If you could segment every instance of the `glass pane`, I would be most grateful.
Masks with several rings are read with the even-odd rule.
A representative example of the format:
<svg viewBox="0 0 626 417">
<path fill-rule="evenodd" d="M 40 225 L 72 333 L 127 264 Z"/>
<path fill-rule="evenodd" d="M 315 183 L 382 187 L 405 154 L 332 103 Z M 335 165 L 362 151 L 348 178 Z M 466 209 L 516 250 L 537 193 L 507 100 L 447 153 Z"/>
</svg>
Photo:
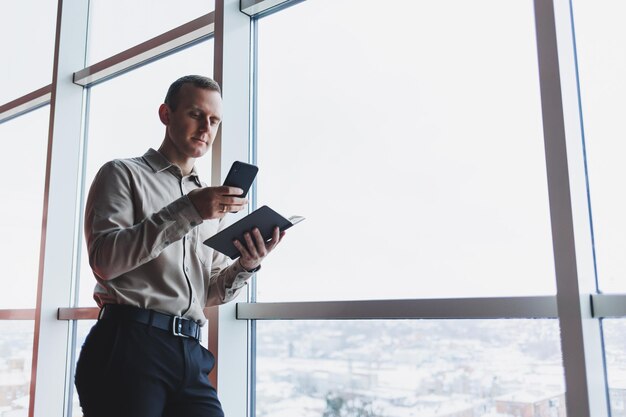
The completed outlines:
<svg viewBox="0 0 626 417">
<path fill-rule="evenodd" d="M 607 370 L 608 384 L 610 397 L 611 413 L 612 417 L 621 417 L 626 416 L 626 320 L 622 319 L 603 319 L 602 323 L 604 339 L 605 357 Z"/>
<path fill-rule="evenodd" d="M 28 113 L 0 124 L 0 139 L 5 157 L 0 165 L 0 187 L 4 195 L 9 197 L 10 204 L 0 204 L 0 227 L 5 237 L 0 244 L 0 262 L 2 269 L 0 276 L 0 308 L 34 308 L 36 302 L 42 223 L 49 121 L 49 105 Z"/>
<path fill-rule="evenodd" d="M 257 417 L 302 417 L 377 416 L 479 417 L 510 416 L 565 417 L 564 382 L 560 348 L 558 324 L 556 320 L 397 320 L 390 321 L 257 321 L 257 368 L 256 379 Z"/>
<path fill-rule="evenodd" d="M 214 10 L 215 0 L 186 0 L 183 7 L 168 0 L 136 0 L 132 1 L 116 0 L 90 0 L 90 18 L 88 38 L 88 65 L 98 62 L 186 23 Z"/>
<path fill-rule="evenodd" d="M 626 143 L 623 139 L 626 134 L 626 127 L 621 120 L 626 112 L 626 104 L 623 98 L 626 94 L 626 56 L 623 52 L 626 47 L 626 27 L 622 24 L 626 16 L 626 3 L 619 0 L 584 1 L 574 0 L 572 4 L 574 15 L 586 152 L 587 160 L 597 267 L 599 285 L 601 292 L 626 292 L 626 259 L 623 255 L 626 250 L 626 199 L 622 190 L 626 180 L 626 166 L 623 162 L 623 156 L 626 152 Z"/>
<path fill-rule="evenodd" d="M 34 322 L 30 320 L 22 321 L 9 321 L 1 320 L 0 326 L 0 415 L 8 417 L 28 417 L 32 358 L 33 352 L 33 336 Z"/>
<path fill-rule="evenodd" d="M 497 0 L 414 2 L 343 1 L 317 0 L 305 2 L 259 21 L 258 124 L 258 205 L 266 204 L 285 215 L 305 215 L 305 221 L 289 231 L 284 243 L 265 263 L 258 280 L 259 301 L 491 296 L 555 294 L 555 287 L 532 1 L 501 2 Z"/>
<path fill-rule="evenodd" d="M 157 149 L 164 136 L 164 128 L 158 117 L 158 108 L 163 101 L 170 84 L 181 76 L 192 74 L 212 76 L 213 60 L 213 41 L 209 40 L 96 86 L 91 88 L 85 182 L 86 194 L 96 173 L 103 164 L 112 159 L 141 156 L 151 147 Z M 84 244 L 82 254 L 79 305 L 84 306 L 95 305 L 92 295 L 95 282 L 89 265 Z M 198 161 L 197 169 L 205 182 L 210 183 L 210 165 L 211 157 L 209 153 Z"/>
<path fill-rule="evenodd" d="M 0 105 L 34 91 L 51 83 L 52 77 L 56 27 L 57 1 L 22 0 L 18 2 L 4 3 L 3 10 L 0 14 L 0 39 L 4 40 L 0 44 L 0 54 L 3 62 L 0 66 Z"/>
</svg>

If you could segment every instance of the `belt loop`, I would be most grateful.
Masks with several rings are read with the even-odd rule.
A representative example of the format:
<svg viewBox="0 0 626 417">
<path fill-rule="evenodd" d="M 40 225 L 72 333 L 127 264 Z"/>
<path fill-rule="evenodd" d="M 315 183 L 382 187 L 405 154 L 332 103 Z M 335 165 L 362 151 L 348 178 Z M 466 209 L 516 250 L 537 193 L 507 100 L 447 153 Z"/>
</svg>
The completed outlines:
<svg viewBox="0 0 626 417">
<path fill-rule="evenodd" d="M 152 330 L 154 317 L 154 311 L 150 309 L 149 312 L 148 328 L 147 333 L 151 335 L 152 334 Z"/>
</svg>

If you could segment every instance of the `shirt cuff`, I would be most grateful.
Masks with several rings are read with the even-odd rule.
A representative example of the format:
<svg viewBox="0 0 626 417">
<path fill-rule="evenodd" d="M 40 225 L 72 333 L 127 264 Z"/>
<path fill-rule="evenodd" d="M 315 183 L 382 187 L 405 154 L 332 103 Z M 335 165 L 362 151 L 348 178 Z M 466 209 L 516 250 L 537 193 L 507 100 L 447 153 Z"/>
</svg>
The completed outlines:
<svg viewBox="0 0 626 417">
<path fill-rule="evenodd" d="M 246 270 L 241 264 L 238 260 L 230 266 L 234 273 L 234 278 L 231 284 L 226 286 L 226 294 L 233 294 L 236 290 L 240 289 L 246 285 L 248 280 L 252 275 L 252 274 L 260 269 L 260 266 L 251 271 Z"/>
<path fill-rule="evenodd" d="M 230 301 L 236 297 L 241 289 L 247 285 L 247 281 L 253 274 L 245 271 L 241 266 L 239 262 L 235 262 L 230 266 L 234 274 L 234 278 L 232 282 L 224 288 L 225 293 L 224 302 Z"/>
<path fill-rule="evenodd" d="M 242 266 L 244 265 L 241 264 L 240 257 L 237 261 L 237 262 L 242 270 L 248 273 L 253 273 L 258 271 L 261 269 L 261 265 L 259 265 L 251 270 L 248 270 Z"/>
<path fill-rule="evenodd" d="M 243 276 L 238 275 L 234 280 L 230 288 L 229 289 L 234 291 L 243 288 L 247 283 L 247 278 L 241 277 Z"/>
</svg>

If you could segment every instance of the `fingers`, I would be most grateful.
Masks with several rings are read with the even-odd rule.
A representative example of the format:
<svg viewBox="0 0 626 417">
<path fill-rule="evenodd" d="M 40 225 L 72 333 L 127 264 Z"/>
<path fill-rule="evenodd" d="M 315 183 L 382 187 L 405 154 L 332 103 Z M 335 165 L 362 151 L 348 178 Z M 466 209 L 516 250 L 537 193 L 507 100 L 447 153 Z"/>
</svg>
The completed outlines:
<svg viewBox="0 0 626 417">
<path fill-rule="evenodd" d="M 281 232 L 277 226 L 273 232 L 272 238 L 268 241 L 264 239 L 258 228 L 256 228 L 250 233 L 248 232 L 243 235 L 246 242 L 247 249 L 249 253 L 259 255 L 261 258 L 267 256 L 278 244 L 286 233 L 283 231 Z"/>
<path fill-rule="evenodd" d="M 225 187 L 207 187 L 201 188 L 191 191 L 188 195 L 193 204 L 196 208 L 203 219 L 216 219 L 224 217 L 227 212 L 238 212 L 245 208 L 248 202 L 247 199 L 228 194 L 226 193 L 239 192 L 242 190 L 236 187 Z"/>
<path fill-rule="evenodd" d="M 243 246 L 239 240 L 234 240 L 233 243 L 235 247 L 239 250 L 240 254 L 240 258 L 243 260 L 251 260 L 251 258 L 250 254 L 247 249 Z"/>
<path fill-rule="evenodd" d="M 240 246 L 244 248 L 246 257 L 247 256 L 252 260 L 256 260 L 260 261 L 269 253 L 268 246 L 266 246 L 265 242 L 259 230 L 255 228 L 252 233 L 248 232 L 244 233 L 244 238 L 245 246 L 241 245 L 241 244 L 237 239 L 233 242 L 238 249 L 240 249 Z M 244 252 L 242 252 L 242 256 L 244 256 Z"/>
<path fill-rule="evenodd" d="M 219 194 L 227 196 L 239 196 L 243 194 L 243 190 L 242 189 L 237 187 L 223 186 L 219 186 L 217 187 L 213 187 Z"/>
<path fill-rule="evenodd" d="M 238 249 L 241 255 L 239 260 L 246 269 L 252 269 L 261 264 L 262 260 L 272 251 L 281 240 L 285 233 L 280 231 L 278 227 L 276 227 L 273 232 L 272 239 L 267 243 L 257 227 L 250 232 L 243 233 L 243 242 L 236 240 L 233 241 L 234 246 Z"/>
<path fill-rule="evenodd" d="M 262 259 L 267 254 L 263 239 L 258 229 L 254 229 L 252 233 L 245 233 L 244 238 L 246 242 L 246 245 L 250 254 L 253 258 Z"/>
<path fill-rule="evenodd" d="M 219 207 L 221 212 L 225 213 L 229 212 L 234 213 L 238 212 L 245 208 L 248 202 L 248 200 L 244 198 L 229 196 L 221 196 L 218 200 Z"/>
<path fill-rule="evenodd" d="M 281 232 L 278 227 L 275 227 L 273 231 L 272 238 L 268 244 L 267 245 L 268 252 L 274 249 L 278 243 L 279 243 L 283 236 L 284 236 L 285 232 Z"/>
</svg>

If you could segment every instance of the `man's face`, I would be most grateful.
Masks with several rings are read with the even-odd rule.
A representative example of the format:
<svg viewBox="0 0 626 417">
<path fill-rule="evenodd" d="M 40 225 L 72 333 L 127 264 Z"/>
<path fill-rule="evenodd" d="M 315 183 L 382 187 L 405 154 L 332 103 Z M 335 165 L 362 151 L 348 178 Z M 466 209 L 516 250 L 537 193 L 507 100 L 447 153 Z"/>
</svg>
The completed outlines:
<svg viewBox="0 0 626 417">
<path fill-rule="evenodd" d="M 196 87 L 192 84 L 184 84 L 181 88 L 178 95 L 178 104 L 175 111 L 167 107 L 165 120 L 161 119 L 166 125 L 167 138 L 175 149 L 178 155 L 183 158 L 197 158 L 202 156 L 207 152 L 214 140 L 222 118 L 222 100 L 220 94 L 216 91 Z"/>
</svg>

